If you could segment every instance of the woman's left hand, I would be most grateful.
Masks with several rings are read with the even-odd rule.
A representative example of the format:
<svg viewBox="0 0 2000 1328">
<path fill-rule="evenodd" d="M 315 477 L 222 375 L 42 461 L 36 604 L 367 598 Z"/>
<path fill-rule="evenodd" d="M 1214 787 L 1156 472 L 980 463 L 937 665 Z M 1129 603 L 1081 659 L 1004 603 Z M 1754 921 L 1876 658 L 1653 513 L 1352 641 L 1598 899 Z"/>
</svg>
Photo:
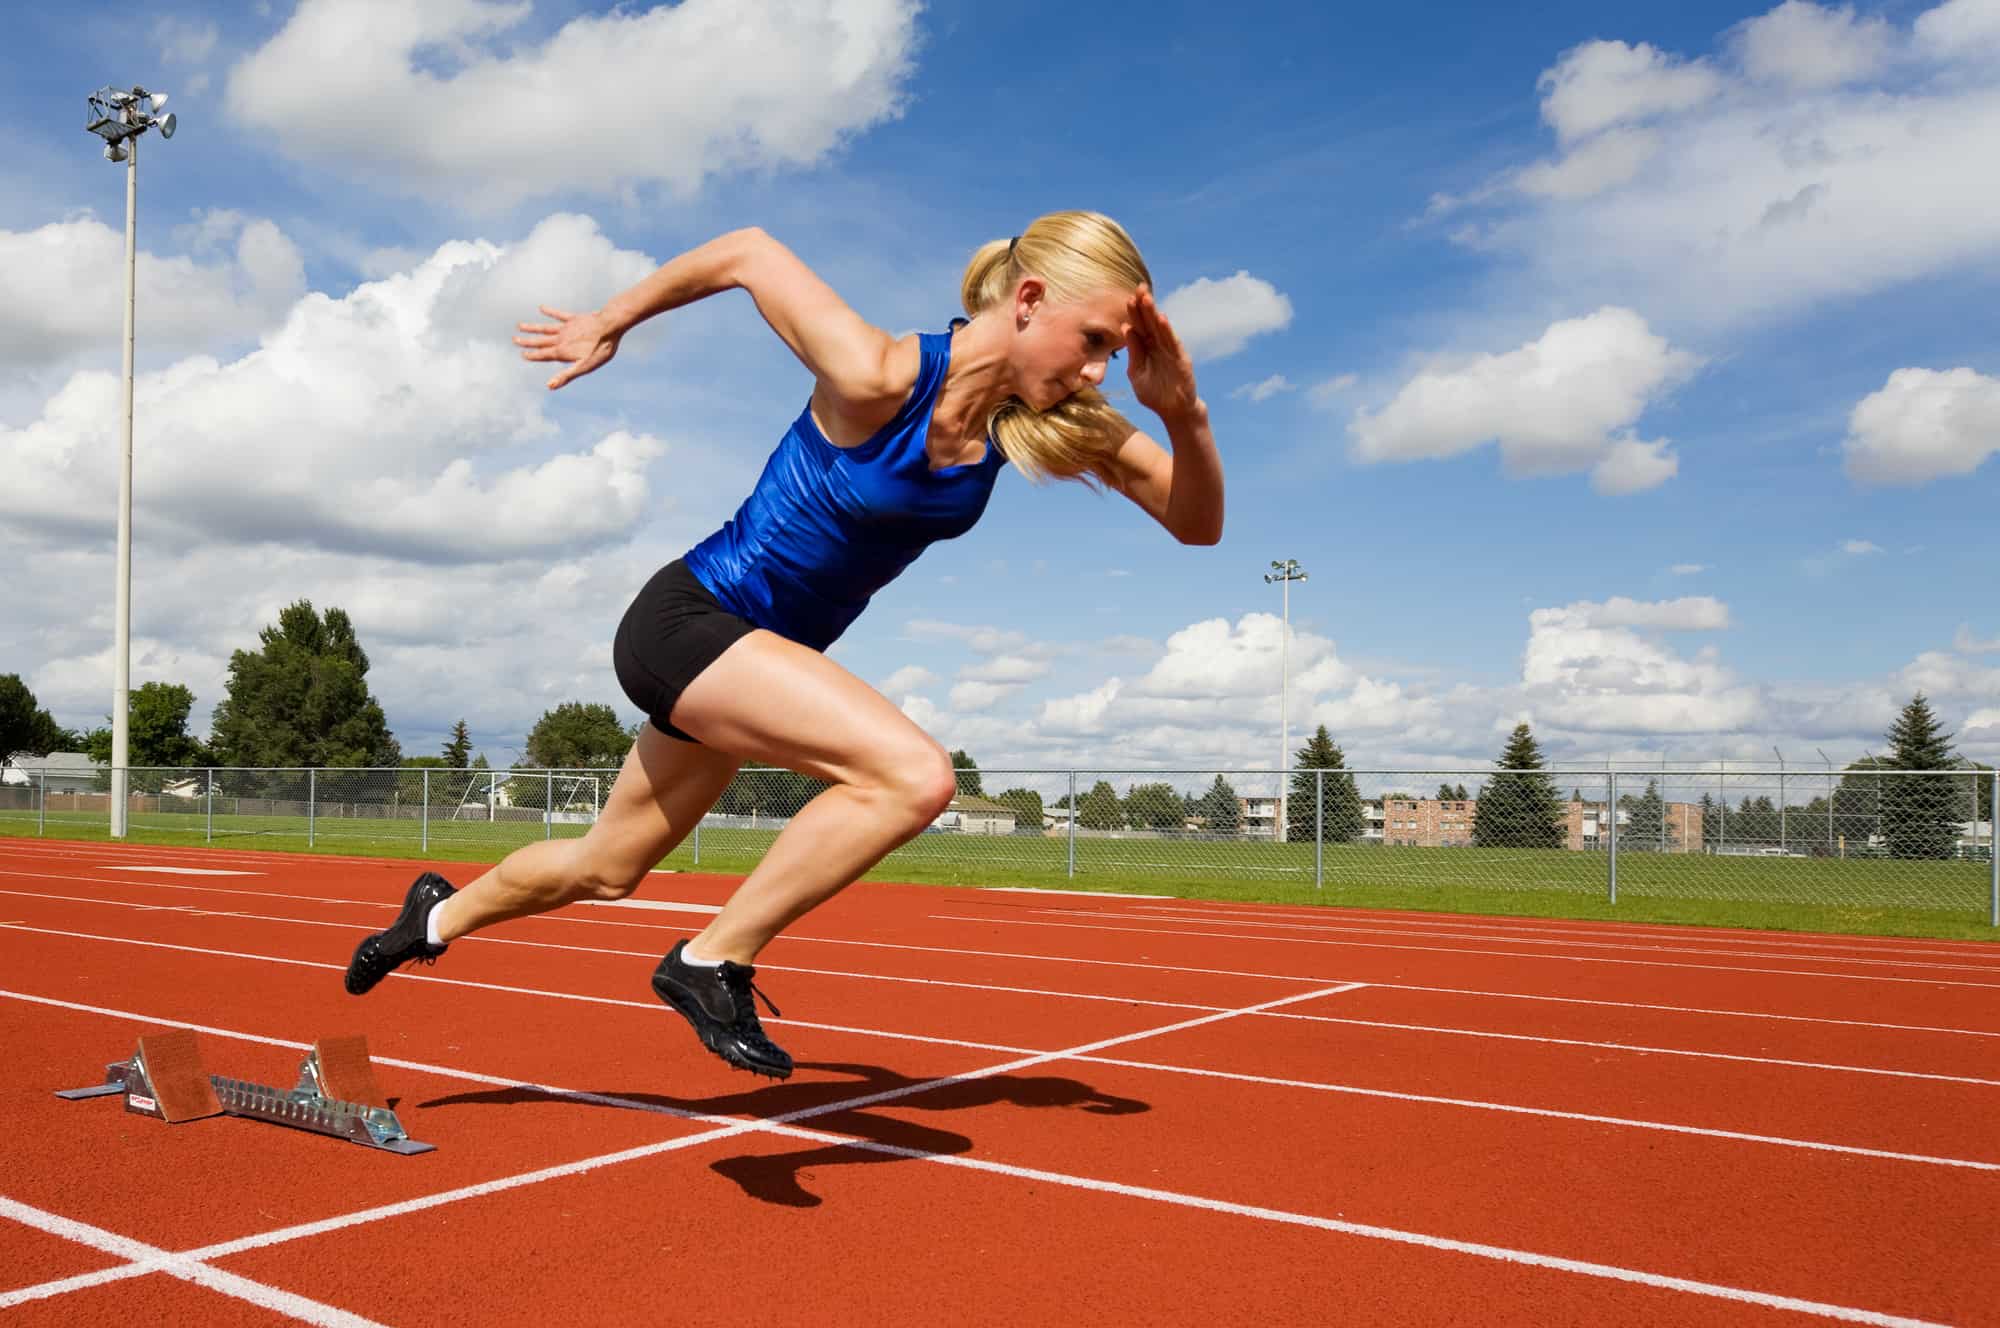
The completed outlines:
<svg viewBox="0 0 2000 1328">
<path fill-rule="evenodd" d="M 1164 419 L 1192 411 L 1199 403 L 1191 359 L 1165 316 L 1155 302 L 1150 287 L 1142 287 L 1132 296 L 1129 308 L 1131 329 L 1127 339 L 1128 377 L 1138 401 Z"/>
</svg>

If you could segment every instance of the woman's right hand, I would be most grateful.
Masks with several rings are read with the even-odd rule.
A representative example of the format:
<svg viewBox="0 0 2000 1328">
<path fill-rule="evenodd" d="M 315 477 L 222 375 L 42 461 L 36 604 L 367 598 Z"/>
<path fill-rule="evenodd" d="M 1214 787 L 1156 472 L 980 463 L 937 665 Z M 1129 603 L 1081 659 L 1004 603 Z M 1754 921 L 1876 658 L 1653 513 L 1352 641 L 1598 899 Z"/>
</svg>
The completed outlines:
<svg viewBox="0 0 2000 1328">
<path fill-rule="evenodd" d="M 550 323 L 519 323 L 514 342 L 523 348 L 522 357 L 530 361 L 560 361 L 569 365 L 549 380 L 546 386 L 553 391 L 574 379 L 594 371 L 613 358 L 623 334 L 602 311 L 574 315 L 546 306 L 538 306 L 542 314 L 557 321 Z"/>
</svg>

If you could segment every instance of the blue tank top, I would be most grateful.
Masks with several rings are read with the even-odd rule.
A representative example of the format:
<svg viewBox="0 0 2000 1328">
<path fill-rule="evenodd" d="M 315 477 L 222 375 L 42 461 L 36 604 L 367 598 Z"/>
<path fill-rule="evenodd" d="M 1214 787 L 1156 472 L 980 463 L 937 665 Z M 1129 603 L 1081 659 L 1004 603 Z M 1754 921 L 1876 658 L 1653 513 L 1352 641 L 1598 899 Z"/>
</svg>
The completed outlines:
<svg viewBox="0 0 2000 1328">
<path fill-rule="evenodd" d="M 932 471 L 925 445 L 933 412 L 950 361 L 950 334 L 921 334 L 919 372 L 909 395 L 894 417 L 865 442 L 850 448 L 835 447 L 819 430 L 808 403 L 777 446 L 753 490 L 732 519 L 684 555 L 687 567 L 725 608 L 753 624 L 820 651 L 832 644 L 878 592 L 934 541 L 957 537 L 971 528 L 983 513 L 1004 459 L 990 437 L 982 460 Z"/>
</svg>

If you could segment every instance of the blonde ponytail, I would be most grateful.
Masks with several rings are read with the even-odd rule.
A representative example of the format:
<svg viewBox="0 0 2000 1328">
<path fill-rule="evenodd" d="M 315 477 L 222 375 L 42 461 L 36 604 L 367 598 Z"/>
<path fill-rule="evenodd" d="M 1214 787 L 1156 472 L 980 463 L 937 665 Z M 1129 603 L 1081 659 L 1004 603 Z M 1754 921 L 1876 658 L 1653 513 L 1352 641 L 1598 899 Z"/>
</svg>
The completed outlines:
<svg viewBox="0 0 2000 1328">
<path fill-rule="evenodd" d="M 1041 216 L 1015 239 L 989 241 L 976 251 L 965 270 L 960 298 L 967 313 L 974 316 L 1010 297 L 1022 275 L 1031 273 L 1042 279 L 1052 299 L 1073 301 L 1105 288 L 1132 290 L 1151 283 L 1150 273 L 1129 235 L 1113 219 L 1094 212 L 1068 211 Z M 1046 410 L 1036 411 L 1018 398 L 1008 398 L 992 413 L 987 426 L 1007 460 L 1030 479 L 1038 482 L 1050 477 L 1108 484 L 1115 479 L 1115 453 L 1133 431 L 1132 425 L 1098 390 L 1086 387 Z"/>
</svg>

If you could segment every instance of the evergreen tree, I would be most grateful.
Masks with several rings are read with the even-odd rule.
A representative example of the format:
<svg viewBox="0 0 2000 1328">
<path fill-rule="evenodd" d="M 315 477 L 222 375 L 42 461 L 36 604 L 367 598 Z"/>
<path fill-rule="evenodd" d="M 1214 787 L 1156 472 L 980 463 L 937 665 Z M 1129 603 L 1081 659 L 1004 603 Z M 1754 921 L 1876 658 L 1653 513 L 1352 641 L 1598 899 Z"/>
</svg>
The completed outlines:
<svg viewBox="0 0 2000 1328">
<path fill-rule="evenodd" d="M 468 768 L 473 746 L 465 720 L 461 718 L 455 722 L 448 742 L 444 745 L 441 755 L 445 768 L 458 769 Z"/>
<path fill-rule="evenodd" d="M 1344 754 L 1325 726 L 1321 724 L 1307 744 L 1296 752 L 1290 790 L 1286 802 L 1286 840 L 1293 842 L 1312 842 L 1316 829 L 1322 842 L 1343 843 L 1358 839 L 1366 828 L 1360 797 L 1352 775 L 1345 773 Z M 1337 774 L 1315 774 L 1314 771 L 1341 771 Z"/>
<path fill-rule="evenodd" d="M 1704 848 L 1711 848 L 1719 842 L 1720 828 L 1720 820 L 1718 814 L 1718 806 L 1712 795 L 1704 792 L 1700 804 L 1701 828 L 1701 838 Z"/>
<path fill-rule="evenodd" d="M 1942 858 L 1954 855 L 1959 829 L 1953 780 L 1944 777 L 1897 773 L 1883 782 L 1881 810 L 1884 837 L 1892 858 Z M 1898 772 L 1954 769 L 1950 734 L 1943 732 L 1923 693 L 1918 692 L 1905 707 L 1885 737 L 1890 748 L 1889 761 Z"/>
<path fill-rule="evenodd" d="M 1124 809 L 1109 781 L 1100 780 L 1078 800 L 1077 823 L 1079 828 L 1102 830 L 1123 829 L 1125 824 Z"/>
<path fill-rule="evenodd" d="M 1543 771 L 1543 758 L 1527 723 L 1517 725 L 1497 762 L 1500 770 L 1488 779 L 1478 799 L 1474 815 L 1473 842 L 1480 847 L 1561 848 L 1565 841 L 1565 819 L 1554 783 Z"/>
<path fill-rule="evenodd" d="M 1209 834 L 1234 836 L 1239 833 L 1242 821 L 1242 805 L 1234 789 L 1219 773 L 1210 788 L 1198 799 L 1196 812 L 1205 829 Z"/>
<path fill-rule="evenodd" d="M 217 764 L 244 767 L 394 767 L 400 765 L 401 751 L 365 681 L 370 664 L 346 612 L 334 606 L 321 615 L 303 599 L 282 609 L 277 623 L 260 631 L 260 650 L 233 652 L 224 699 L 214 709 L 211 739 Z"/>
<path fill-rule="evenodd" d="M 954 750 L 949 754 L 952 766 L 956 772 L 957 789 L 960 795 L 984 796 L 981 779 L 976 761 L 965 750 Z"/>
<path fill-rule="evenodd" d="M 1649 779 L 1643 794 L 1633 800 L 1626 823 L 1618 829 L 1620 851 L 1642 851 L 1665 850 L 1665 837 L 1664 803 L 1659 793 L 1656 781 Z"/>
</svg>

